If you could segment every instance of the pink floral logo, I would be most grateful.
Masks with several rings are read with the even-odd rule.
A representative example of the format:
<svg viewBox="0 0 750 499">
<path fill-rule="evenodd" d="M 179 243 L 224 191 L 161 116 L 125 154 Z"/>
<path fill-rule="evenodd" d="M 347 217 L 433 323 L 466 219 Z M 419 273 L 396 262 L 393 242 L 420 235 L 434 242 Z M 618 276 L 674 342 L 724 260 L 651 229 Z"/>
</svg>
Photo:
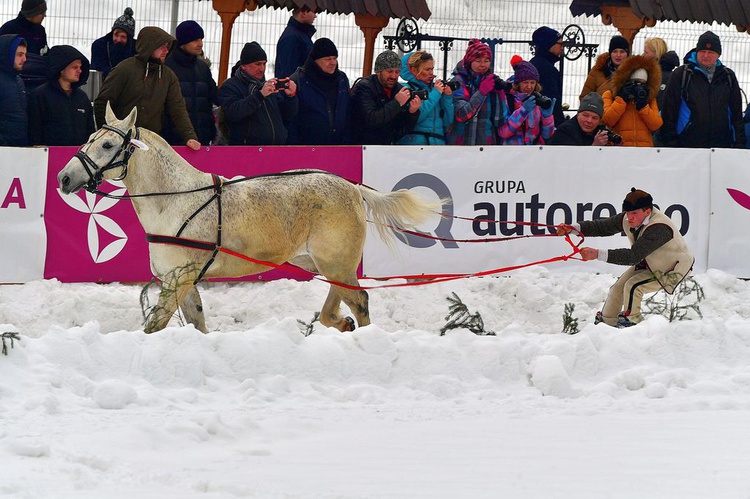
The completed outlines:
<svg viewBox="0 0 750 499">
<path fill-rule="evenodd" d="M 750 195 L 747 194 L 737 189 L 727 188 L 727 191 L 734 201 L 744 208 L 750 210 Z"/>
</svg>

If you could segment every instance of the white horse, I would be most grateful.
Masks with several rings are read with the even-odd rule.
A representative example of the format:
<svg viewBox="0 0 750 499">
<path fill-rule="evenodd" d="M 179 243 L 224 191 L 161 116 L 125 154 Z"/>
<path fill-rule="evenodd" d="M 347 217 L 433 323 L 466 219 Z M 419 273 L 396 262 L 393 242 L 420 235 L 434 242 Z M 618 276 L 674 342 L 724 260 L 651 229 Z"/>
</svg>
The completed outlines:
<svg viewBox="0 0 750 499">
<path fill-rule="evenodd" d="M 57 175 L 62 193 L 74 193 L 83 187 L 93 192 L 103 180 L 118 178 L 124 182 L 139 220 L 150 240 L 150 262 L 152 273 L 163 282 L 158 302 L 149 315 L 144 330 L 149 333 L 165 328 L 178 306 L 187 321 L 203 332 L 207 332 L 200 296 L 195 284 L 205 277 L 239 277 L 269 270 L 268 266 L 226 253 L 224 249 L 262 261 L 278 264 L 289 262 L 341 285 L 332 285 L 321 311 L 320 323 L 345 331 L 354 329 L 353 319 L 339 315 L 341 300 L 350 308 L 359 326 L 370 324 L 367 292 L 359 288 L 356 270 L 361 259 L 366 235 L 366 216 L 368 212 L 386 243 L 394 235 L 389 226 L 412 228 L 434 215 L 440 202 L 428 203 L 407 190 L 381 193 L 320 170 L 298 170 L 276 175 L 261 176 L 236 182 L 196 170 L 155 133 L 135 126 L 137 111 L 135 107 L 125 119 L 119 121 L 107 104 L 105 126 L 90 136 L 89 140 Z"/>
</svg>

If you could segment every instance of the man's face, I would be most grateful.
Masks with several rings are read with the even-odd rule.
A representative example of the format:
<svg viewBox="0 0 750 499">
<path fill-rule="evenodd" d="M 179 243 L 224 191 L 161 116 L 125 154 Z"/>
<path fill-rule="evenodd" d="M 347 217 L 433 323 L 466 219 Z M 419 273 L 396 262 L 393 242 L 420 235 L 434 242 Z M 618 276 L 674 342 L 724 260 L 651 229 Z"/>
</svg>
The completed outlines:
<svg viewBox="0 0 750 499">
<path fill-rule="evenodd" d="M 327 56 L 325 57 L 319 58 L 315 60 L 315 64 L 325 73 L 329 74 L 333 74 L 337 67 L 337 56 Z"/>
<path fill-rule="evenodd" d="M 163 64 L 169 52 L 169 48 L 170 46 L 168 42 L 158 48 L 152 53 L 151 58 Z"/>
<path fill-rule="evenodd" d="M 82 70 L 82 63 L 80 59 L 77 59 L 69 64 L 65 69 L 61 71 L 60 79 L 69 83 L 74 83 L 79 81 Z"/>
<path fill-rule="evenodd" d="M 617 48 L 613 50 L 610 54 L 610 58 L 615 66 L 619 66 L 628 56 L 628 52 L 622 49 Z"/>
<path fill-rule="evenodd" d="M 720 55 L 712 50 L 701 50 L 697 52 L 697 60 L 701 65 L 706 66 L 714 66 L 717 62 Z"/>
<path fill-rule="evenodd" d="M 14 69 L 20 72 L 23 68 L 26 61 L 27 47 L 22 45 L 19 45 L 16 50 L 14 61 Z"/>
<path fill-rule="evenodd" d="M 626 211 L 626 217 L 631 228 L 636 228 L 640 226 L 643 222 L 645 218 L 651 214 L 651 208 L 640 208 L 633 211 Z"/>
<path fill-rule="evenodd" d="M 579 125 L 584 132 L 588 133 L 592 133 L 599 125 L 601 121 L 601 117 L 597 113 L 590 111 L 581 111 L 576 115 Z"/>
<path fill-rule="evenodd" d="M 298 20 L 303 24 L 313 24 L 315 20 L 317 15 L 315 11 L 309 10 L 307 11 L 302 11 L 298 16 Z"/>
<path fill-rule="evenodd" d="M 562 45 L 563 41 L 562 39 L 558 39 L 556 43 L 551 47 L 550 46 L 549 52 L 558 57 L 560 57 L 562 53 L 563 49 Z"/>
<path fill-rule="evenodd" d="M 381 85 L 385 88 L 392 89 L 395 85 L 397 81 L 399 75 L 400 69 L 393 68 L 378 72 L 377 77 Z"/>
<path fill-rule="evenodd" d="M 194 56 L 199 56 L 203 51 L 203 39 L 198 39 L 182 45 L 181 48 L 184 52 Z"/>
<path fill-rule="evenodd" d="M 113 43 L 116 44 L 125 45 L 128 40 L 128 36 L 127 32 L 121 29 L 117 28 L 112 32 Z"/>
<path fill-rule="evenodd" d="M 258 80 L 263 80 L 265 76 L 265 73 L 267 61 L 265 60 L 258 61 L 252 62 L 242 66 L 243 70 L 247 73 L 252 77 Z"/>
</svg>

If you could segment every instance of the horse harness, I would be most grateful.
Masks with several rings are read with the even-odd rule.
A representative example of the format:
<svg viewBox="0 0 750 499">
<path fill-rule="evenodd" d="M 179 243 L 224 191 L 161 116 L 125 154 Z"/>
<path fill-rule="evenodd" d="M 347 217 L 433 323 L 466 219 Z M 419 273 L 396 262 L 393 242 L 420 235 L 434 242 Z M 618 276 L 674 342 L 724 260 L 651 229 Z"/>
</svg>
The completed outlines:
<svg viewBox="0 0 750 499">
<path fill-rule="evenodd" d="M 105 165 L 100 168 L 82 148 L 73 156 L 80 161 L 89 176 L 89 181 L 83 188 L 89 192 L 96 193 L 98 187 L 103 181 L 103 174 L 107 171 L 119 167 L 123 168 L 121 175 L 113 180 L 121 180 L 126 177 L 128 163 L 137 146 L 132 142 L 133 136 L 133 130 L 129 129 L 126 133 L 112 126 L 105 124 L 102 129 L 114 132 L 123 138 L 123 142 L 118 153 Z M 140 130 L 136 127 L 134 139 L 138 140 L 140 136 Z M 121 155 L 123 155 L 123 159 L 119 161 L 114 161 Z M 96 137 L 90 141 L 91 142 L 95 141 Z"/>
</svg>

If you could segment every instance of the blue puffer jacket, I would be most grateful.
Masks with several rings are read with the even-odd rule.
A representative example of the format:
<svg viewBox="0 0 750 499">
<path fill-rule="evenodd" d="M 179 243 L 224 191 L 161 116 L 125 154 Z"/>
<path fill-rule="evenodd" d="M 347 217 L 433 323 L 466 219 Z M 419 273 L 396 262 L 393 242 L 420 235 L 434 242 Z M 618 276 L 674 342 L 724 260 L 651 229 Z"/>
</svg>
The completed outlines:
<svg viewBox="0 0 750 499">
<path fill-rule="evenodd" d="M 396 143 L 403 145 L 444 145 L 446 141 L 446 133 L 450 128 L 454 119 L 454 107 L 452 97 L 442 94 L 436 90 L 432 84 L 429 85 L 419 80 L 410 71 L 408 65 L 408 58 L 413 54 L 407 53 L 402 58 L 401 78 L 407 82 L 407 86 L 413 90 L 429 90 L 429 98 L 422 101 L 418 121 L 411 131 L 399 139 Z"/>
<path fill-rule="evenodd" d="M 24 84 L 14 67 L 16 49 L 24 38 L 17 35 L 8 34 L 0 36 L 0 146 L 28 146 L 28 136 L 27 99 Z"/>
<path fill-rule="evenodd" d="M 348 124 L 348 113 L 350 97 L 348 78 L 345 73 L 337 69 L 331 76 L 331 89 L 335 88 L 335 102 L 333 102 L 334 92 L 327 93 L 316 84 L 313 72 L 317 71 L 322 74 L 313 61 L 308 58 L 304 66 L 298 69 L 290 78 L 297 84 L 297 96 L 299 103 L 299 111 L 296 118 L 289 128 L 289 143 L 299 145 L 342 145 L 351 143 L 351 128 Z M 330 75 L 317 75 L 323 79 Z"/>
<path fill-rule="evenodd" d="M 213 112 L 213 106 L 216 102 L 217 87 L 207 64 L 203 61 L 177 47 L 167 58 L 165 64 L 173 70 L 179 79 L 181 90 L 191 122 L 201 144 L 209 145 L 216 135 L 216 127 Z M 184 143 L 169 117 L 165 115 L 165 123 L 163 128 L 162 135 L 169 144 L 176 145 L 183 145 Z"/>
<path fill-rule="evenodd" d="M 312 37 L 316 31 L 315 26 L 308 24 L 304 24 L 291 17 L 277 44 L 276 56 L 274 74 L 276 78 L 284 78 L 288 77 L 304 64 L 313 47 Z"/>
<path fill-rule="evenodd" d="M 89 97 L 79 88 L 86 83 L 89 75 L 89 61 L 84 55 L 72 46 L 60 45 L 51 48 L 46 57 L 48 61 L 48 82 L 40 86 L 30 94 L 28 107 L 29 123 L 29 137 L 31 145 L 64 145 L 79 146 L 85 143 L 94 131 L 93 107 Z M 81 60 L 81 74 L 78 82 L 72 83 L 72 94 L 68 94 L 61 88 L 58 79 L 61 71 L 76 60 Z"/>
</svg>

